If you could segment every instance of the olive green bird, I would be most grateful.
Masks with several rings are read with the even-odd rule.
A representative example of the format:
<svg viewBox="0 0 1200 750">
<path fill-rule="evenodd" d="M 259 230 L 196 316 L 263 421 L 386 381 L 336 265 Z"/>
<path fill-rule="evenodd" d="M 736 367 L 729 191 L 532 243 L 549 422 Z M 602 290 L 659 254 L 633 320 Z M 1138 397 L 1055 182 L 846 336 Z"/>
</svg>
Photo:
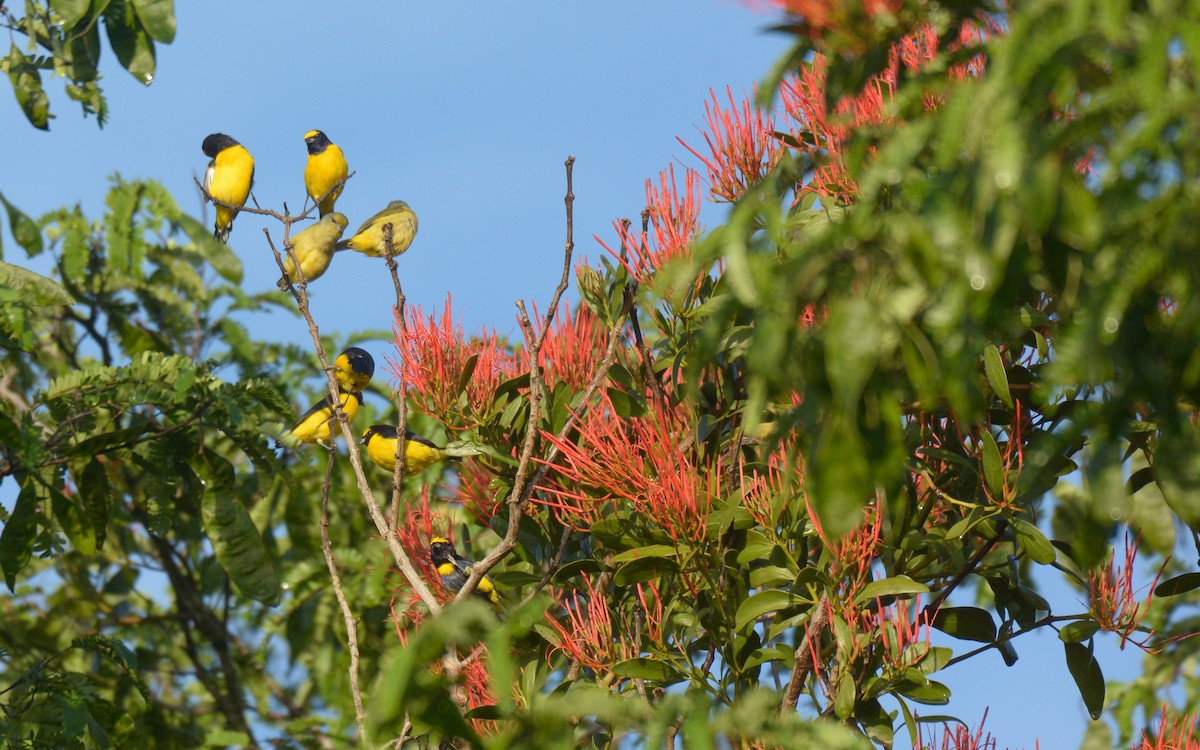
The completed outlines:
<svg viewBox="0 0 1200 750">
<path fill-rule="evenodd" d="M 390 224 L 392 236 L 391 255 L 396 256 L 405 252 L 411 244 L 417 232 L 418 226 L 417 216 L 405 201 L 393 200 L 387 207 L 364 222 L 350 239 L 339 242 L 336 249 L 341 250 L 348 248 L 372 257 L 383 257 L 388 254 L 384 234 L 384 226 Z"/>
<path fill-rule="evenodd" d="M 348 224 L 347 218 L 341 213 L 333 212 L 324 215 L 321 219 L 294 236 L 290 242 L 296 258 L 299 262 L 299 268 L 307 282 L 311 283 L 326 272 L 331 262 L 335 246 Z M 291 254 L 287 254 L 285 265 L 285 276 L 277 282 L 278 289 L 286 290 L 289 280 L 294 283 L 299 281 L 295 262 Z"/>
</svg>

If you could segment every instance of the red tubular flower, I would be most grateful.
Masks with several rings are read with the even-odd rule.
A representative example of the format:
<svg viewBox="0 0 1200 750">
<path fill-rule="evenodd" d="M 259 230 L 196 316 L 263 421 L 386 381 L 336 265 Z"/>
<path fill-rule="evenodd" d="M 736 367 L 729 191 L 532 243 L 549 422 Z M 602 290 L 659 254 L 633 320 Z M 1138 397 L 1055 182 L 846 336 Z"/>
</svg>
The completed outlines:
<svg viewBox="0 0 1200 750">
<path fill-rule="evenodd" d="M 928 654 L 930 648 L 931 630 L 929 614 L 922 612 L 919 594 L 913 601 L 913 611 L 920 613 L 913 619 L 909 620 L 909 601 L 899 599 L 886 607 L 881 605 L 878 599 L 873 624 L 879 631 L 883 662 L 899 672 L 915 666 Z"/>
<path fill-rule="evenodd" d="M 557 651 L 584 667 L 596 670 L 605 670 L 628 657 L 624 654 L 618 654 L 610 614 L 605 597 L 597 592 L 586 575 L 583 579 L 587 591 L 586 595 L 579 591 L 559 595 L 559 602 L 566 615 L 566 622 L 562 623 L 549 612 L 545 615 L 547 622 L 559 635 L 560 643 L 552 648 L 552 652 Z"/>
<path fill-rule="evenodd" d="M 1197 716 L 1193 714 L 1187 714 L 1181 717 L 1177 715 L 1173 716 L 1168 728 L 1168 708 L 1164 705 L 1161 709 L 1158 733 L 1155 734 L 1148 730 L 1144 732 L 1141 739 L 1132 746 L 1132 750 L 1200 750 L 1200 738 L 1196 738 L 1197 728 Z"/>
<path fill-rule="evenodd" d="M 728 110 L 722 107 L 715 92 L 710 89 L 711 102 L 705 102 L 706 130 L 700 132 L 708 147 L 709 155 L 705 156 L 681 138 L 676 138 L 684 147 L 703 162 L 708 169 L 711 197 L 733 203 L 752 185 L 760 181 L 778 162 L 782 146 L 774 134 L 775 128 L 772 116 L 754 105 L 750 97 L 744 97 L 739 104 L 733 97 L 731 88 L 727 86 Z"/>
<path fill-rule="evenodd" d="M 577 524 L 591 524 L 600 506 L 607 502 L 628 503 L 676 539 L 700 540 L 706 536 L 711 497 L 718 489 L 722 468 L 719 458 L 699 467 L 693 457 L 693 431 L 685 408 L 668 406 L 658 399 L 651 399 L 649 412 L 645 417 L 620 419 L 606 394 L 579 421 L 580 432 L 577 444 L 543 431 L 543 437 L 561 451 L 552 465 L 551 480 L 538 488 L 552 497 L 535 500 L 558 509 Z"/>
<path fill-rule="evenodd" d="M 487 527 L 504 501 L 503 497 L 499 496 L 491 483 L 496 476 L 482 464 L 473 459 L 468 459 L 459 464 L 459 478 L 452 501 L 460 503 L 482 526 Z"/>
<path fill-rule="evenodd" d="M 496 388 L 505 377 L 511 377 L 517 370 L 517 360 L 505 351 L 503 341 L 493 332 L 484 331 L 481 337 L 466 341 L 462 324 L 454 322 L 451 297 L 448 293 L 442 315 L 424 316 L 419 306 L 408 306 L 405 327 L 396 324 L 394 342 L 400 355 L 398 361 L 388 358 L 386 369 L 398 382 L 403 384 L 418 411 L 441 421 L 452 429 L 463 429 L 453 423 L 456 414 L 469 423 L 467 409 L 472 415 L 481 413 L 489 405 Z M 478 356 L 472 375 L 465 388 L 465 403 L 459 403 L 463 393 L 458 386 L 472 356 Z"/>
<path fill-rule="evenodd" d="M 943 750 L 994 750 L 998 747 L 997 742 L 990 734 L 984 734 L 984 726 L 987 716 L 986 709 L 983 718 L 977 728 L 973 731 L 960 722 L 948 722 L 941 725 L 942 734 L 939 742 L 936 734 L 937 728 L 930 728 L 930 733 L 923 747 L 932 750 L 936 748 Z"/>
<path fill-rule="evenodd" d="M 541 351 L 540 362 L 547 385 L 552 389 L 558 382 L 564 382 L 577 390 L 583 390 L 590 382 L 605 351 L 610 333 L 586 305 L 578 305 L 572 311 L 565 298 L 547 335 Z M 535 303 L 534 312 L 537 319 L 537 308 Z"/>
<path fill-rule="evenodd" d="M 1119 634 L 1121 638 L 1120 649 L 1124 648 L 1127 642 L 1132 642 L 1144 650 L 1150 650 L 1148 644 L 1155 634 L 1152 629 L 1142 640 L 1132 640 L 1132 634 L 1137 632 L 1150 607 L 1154 589 L 1162 572 L 1162 567 L 1148 588 L 1149 592 L 1144 603 L 1136 600 L 1133 585 L 1133 570 L 1137 555 L 1137 538 L 1131 543 L 1127 532 L 1125 538 L 1126 551 L 1124 567 L 1115 567 L 1115 550 L 1111 553 L 1109 561 L 1097 572 L 1089 573 L 1089 585 L 1090 615 L 1102 630 Z"/>
</svg>

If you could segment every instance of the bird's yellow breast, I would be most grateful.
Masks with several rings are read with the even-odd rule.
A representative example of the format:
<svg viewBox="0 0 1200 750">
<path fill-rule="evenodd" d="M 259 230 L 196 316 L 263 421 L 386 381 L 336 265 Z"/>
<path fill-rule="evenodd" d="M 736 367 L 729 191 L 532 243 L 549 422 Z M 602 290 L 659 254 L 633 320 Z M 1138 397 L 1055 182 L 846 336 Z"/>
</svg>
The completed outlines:
<svg viewBox="0 0 1200 750">
<path fill-rule="evenodd" d="M 338 146 L 331 144 L 320 153 L 309 155 L 304 173 L 305 186 L 310 197 L 316 201 L 329 194 L 320 204 L 320 212 L 322 216 L 333 210 L 334 204 L 342 191 L 342 182 L 347 178 L 348 166 L 342 151 Z"/>
<path fill-rule="evenodd" d="M 211 180 L 208 186 L 209 195 L 218 202 L 216 212 L 219 226 L 228 226 L 238 211 L 219 204 L 224 203 L 240 207 L 246 202 L 253 182 L 254 168 L 254 159 L 242 145 L 234 145 L 219 151 L 213 161 L 213 168 Z"/>
<path fill-rule="evenodd" d="M 308 443 L 319 442 L 329 442 L 333 425 L 333 410 L 328 396 L 303 415 L 291 431 L 300 441 Z M 357 414 L 360 402 L 360 396 L 355 393 L 342 393 L 340 399 L 342 409 L 346 415 L 348 422 L 352 422 Z"/>
<path fill-rule="evenodd" d="M 407 474 L 414 474 L 422 471 L 445 457 L 445 452 L 441 449 L 429 446 L 414 440 L 405 440 L 405 470 Z M 375 464 L 388 471 L 395 471 L 396 461 L 396 440 L 377 434 L 371 436 L 367 444 L 368 455 Z"/>
</svg>

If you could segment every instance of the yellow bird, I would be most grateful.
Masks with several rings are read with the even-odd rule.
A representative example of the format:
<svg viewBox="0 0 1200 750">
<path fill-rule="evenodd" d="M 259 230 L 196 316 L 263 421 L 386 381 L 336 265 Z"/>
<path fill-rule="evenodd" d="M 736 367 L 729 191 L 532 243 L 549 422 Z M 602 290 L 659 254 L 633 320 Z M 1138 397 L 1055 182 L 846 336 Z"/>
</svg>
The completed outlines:
<svg viewBox="0 0 1200 750">
<path fill-rule="evenodd" d="M 341 391 L 360 392 L 365 389 L 373 375 L 375 365 L 372 356 L 363 349 L 356 347 L 349 347 L 340 354 L 333 363 L 334 374 Z"/>
<path fill-rule="evenodd" d="M 312 282 L 325 273 L 330 264 L 336 243 L 340 238 L 348 224 L 347 218 L 342 213 L 334 212 L 325 215 L 317 222 L 295 235 L 291 240 L 291 245 L 299 262 L 299 266 L 307 282 Z M 285 275 L 276 285 L 282 290 L 287 289 L 288 281 L 297 282 L 296 264 L 289 253 L 285 262 Z"/>
<path fill-rule="evenodd" d="M 400 255 L 408 249 L 414 238 L 418 227 L 417 216 L 404 201 L 394 200 L 384 209 L 373 216 L 361 225 L 354 236 L 349 239 L 338 243 L 337 250 L 348 248 L 373 257 L 383 257 L 388 253 L 384 237 L 384 226 L 390 224 L 392 228 L 392 256 Z"/>
<path fill-rule="evenodd" d="M 318 204 L 320 218 L 332 212 L 336 201 L 342 192 L 348 173 L 348 166 L 342 150 L 336 145 L 320 130 L 310 130 L 303 136 L 309 153 L 304 174 L 304 180 L 307 193 L 314 202 Z"/>
<path fill-rule="evenodd" d="M 302 442 L 329 445 L 334 429 L 341 430 L 334 425 L 335 417 L 332 398 L 328 395 L 302 415 L 289 432 Z M 362 398 L 361 392 L 348 392 L 340 394 L 340 405 L 347 418 L 347 423 L 352 423 L 358 411 Z"/>
<path fill-rule="evenodd" d="M 430 542 L 430 557 L 438 572 L 442 582 L 449 591 L 457 592 L 461 590 L 473 572 L 473 563 L 467 558 L 459 554 L 448 539 L 436 536 Z M 499 594 L 490 578 L 486 574 L 480 580 L 473 593 L 483 598 L 496 607 L 500 607 L 501 602 Z"/>
<path fill-rule="evenodd" d="M 366 445 L 367 454 L 376 465 L 389 472 L 394 472 L 396 467 L 397 429 L 392 425 L 377 424 L 372 426 L 365 431 L 359 444 Z M 406 473 L 410 475 L 417 473 L 440 461 L 447 459 L 458 460 L 458 458 L 449 456 L 445 450 L 426 438 L 417 435 L 411 431 L 406 431 L 404 450 Z"/>
<path fill-rule="evenodd" d="M 214 133 L 206 137 L 202 143 L 203 154 L 210 157 L 203 184 L 206 192 L 216 205 L 216 216 L 214 236 L 223 243 L 227 243 L 233 221 L 248 197 L 253 184 L 254 172 L 254 158 L 236 139 L 221 133 Z"/>
</svg>

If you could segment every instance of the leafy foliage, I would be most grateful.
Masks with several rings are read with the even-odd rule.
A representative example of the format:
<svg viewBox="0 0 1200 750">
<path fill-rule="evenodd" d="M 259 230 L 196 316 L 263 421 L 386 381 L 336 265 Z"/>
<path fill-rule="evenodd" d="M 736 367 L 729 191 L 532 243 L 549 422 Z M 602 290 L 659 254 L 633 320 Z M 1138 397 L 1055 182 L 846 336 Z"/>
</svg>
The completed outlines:
<svg viewBox="0 0 1200 750">
<path fill-rule="evenodd" d="M 0 6 L 0 26 L 26 38 L 24 49 L 13 43 L 7 56 L 0 58 L 0 71 L 8 75 L 17 101 L 30 124 L 42 130 L 49 130 L 49 100 L 42 83 L 42 70 L 67 79 L 66 93 L 73 100 L 79 102 L 84 115 L 95 115 L 99 125 L 103 126 L 107 117 L 107 104 L 99 84 L 99 67 L 103 44 L 100 35 L 101 25 L 105 30 L 109 45 L 121 66 L 146 86 L 153 82 L 155 70 L 155 43 L 168 44 L 175 40 L 174 0 L 113 0 L 95 4 L 87 0 L 40 0 L 21 4 L 24 15 L 19 17 L 8 7 Z"/>
<path fill-rule="evenodd" d="M 1110 710 L 1122 745 L 1134 743 L 1172 690 L 1194 712 L 1196 685 L 1175 666 L 1194 655 L 1196 573 L 1166 561 L 1144 602 L 1132 583 L 1139 554 L 1168 556 L 1197 517 L 1196 267 L 1189 229 L 1195 206 L 1198 11 L 1186 7 L 1044 0 L 1009 10 L 1001 25 L 978 4 L 793 2 L 784 2 L 798 45 L 762 93 L 780 98 L 777 114 L 712 98 L 704 161 L 711 196 L 731 203 L 728 221 L 706 232 L 699 224 L 700 173 L 667 171 L 649 183 L 641 228 L 617 221 L 614 251 L 575 270 L 580 303 L 520 317 L 523 342 L 456 326 L 450 297 L 439 313 L 400 309 L 393 364 L 405 411 L 363 406 L 365 424 L 402 421 L 467 458 L 403 480 L 397 518 L 367 526 L 366 489 L 387 479 L 361 470 L 359 450 L 276 455 L 268 440 L 323 389 L 288 392 L 317 369 L 306 352 L 251 338 L 236 313 L 291 298 L 242 292 L 240 262 L 155 184 L 115 180 L 101 221 L 64 208 L 33 222 L 5 199 L 8 221 L 26 254 L 53 257 L 52 278 L 0 264 L 0 343 L 7 351 L 0 408 L 1 477 L 20 486 L 0 537 L 0 563 L 16 606 L 0 627 L 8 683 L 0 729 L 13 746 L 255 744 L 265 730 L 314 747 L 363 729 L 359 742 L 482 747 L 663 746 L 856 747 L 930 744 L 920 707 L 953 704 L 940 671 L 994 649 L 1011 666 L 1025 632 L 1056 628 L 1083 704 L 1094 718 Z M 108 4 L 119 61 L 144 74 L 156 41 L 170 41 L 163 2 Z M 503 613 L 444 588 L 427 552 L 433 536 L 449 537 L 504 596 Z M 1147 650 L 1145 676 L 1127 685 L 1106 685 L 1094 645 L 1110 633 Z M 1079 586 L 1086 603 L 1048 601 L 1036 583 L 1055 569 Z M 947 718 L 942 747 L 986 747 L 981 735 Z M 54 3 L 51 10 L 82 23 L 92 6 Z M 964 645 L 932 646 L 934 628 Z M 1130 528 L 1121 561 L 1113 539 Z"/>
</svg>

